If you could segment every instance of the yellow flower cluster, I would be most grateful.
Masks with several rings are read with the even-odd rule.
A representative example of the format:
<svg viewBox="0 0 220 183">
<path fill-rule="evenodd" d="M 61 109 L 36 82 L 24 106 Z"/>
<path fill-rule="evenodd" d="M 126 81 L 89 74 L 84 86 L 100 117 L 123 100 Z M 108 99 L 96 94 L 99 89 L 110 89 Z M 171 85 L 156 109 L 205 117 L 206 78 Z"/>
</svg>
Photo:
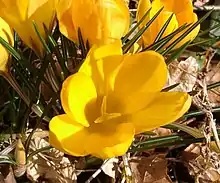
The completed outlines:
<svg viewBox="0 0 220 183">
<path fill-rule="evenodd" d="M 54 25 L 55 15 L 57 15 L 58 22 L 61 33 L 70 39 L 77 42 L 77 35 L 80 28 L 84 41 L 88 41 L 92 47 L 78 73 L 70 76 L 64 81 L 61 92 L 61 101 L 65 114 L 60 115 L 53 117 L 49 124 L 50 132 L 49 139 L 52 146 L 66 153 L 76 156 L 83 156 L 91 154 L 101 158 L 109 158 L 115 156 L 123 155 L 128 149 L 131 144 L 135 134 L 138 134 L 172 122 L 181 117 L 189 108 L 191 104 L 191 98 L 187 93 L 175 92 L 161 92 L 167 80 L 167 68 L 163 57 L 159 54 L 153 51 L 148 51 L 135 54 L 122 54 L 122 47 L 120 39 L 127 33 L 130 25 L 130 17 L 128 8 L 123 0 L 0 0 L 0 35 L 8 42 L 13 45 L 13 34 L 10 27 L 14 29 L 23 41 L 39 55 L 43 55 L 43 47 L 33 27 L 33 21 L 35 22 L 43 38 L 45 38 L 45 28 L 51 31 Z M 144 45 L 149 45 L 153 43 L 158 33 L 172 13 L 173 15 L 169 25 L 163 35 L 163 37 L 171 33 L 181 26 L 186 23 L 190 24 L 197 21 L 197 17 L 193 12 L 193 8 L 191 0 L 183 0 L 179 1 L 173 0 L 140 0 L 137 13 L 138 22 L 149 9 L 150 12 L 142 23 L 140 28 L 146 24 L 155 14 L 160 9 L 164 7 L 161 13 L 142 37 Z M 178 47 L 195 38 L 199 30 L 199 26 L 186 37 L 176 46 Z M 1 45 L 0 49 L 1 55 L 1 70 L 5 69 L 8 56 L 7 52 Z"/>
</svg>

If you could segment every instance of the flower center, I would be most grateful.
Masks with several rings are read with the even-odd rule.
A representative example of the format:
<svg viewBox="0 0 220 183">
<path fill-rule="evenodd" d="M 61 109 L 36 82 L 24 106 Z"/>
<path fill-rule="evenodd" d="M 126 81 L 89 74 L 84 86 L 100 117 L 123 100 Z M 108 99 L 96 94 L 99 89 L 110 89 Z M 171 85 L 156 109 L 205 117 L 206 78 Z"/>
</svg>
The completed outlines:
<svg viewBox="0 0 220 183">
<path fill-rule="evenodd" d="M 105 95 L 102 100 L 101 109 L 101 116 L 97 118 L 94 122 L 95 123 L 103 123 L 104 121 L 108 121 L 117 117 L 121 116 L 121 114 L 119 113 L 109 113 L 105 112 L 108 110 L 106 110 L 107 106 L 107 98 Z"/>
</svg>

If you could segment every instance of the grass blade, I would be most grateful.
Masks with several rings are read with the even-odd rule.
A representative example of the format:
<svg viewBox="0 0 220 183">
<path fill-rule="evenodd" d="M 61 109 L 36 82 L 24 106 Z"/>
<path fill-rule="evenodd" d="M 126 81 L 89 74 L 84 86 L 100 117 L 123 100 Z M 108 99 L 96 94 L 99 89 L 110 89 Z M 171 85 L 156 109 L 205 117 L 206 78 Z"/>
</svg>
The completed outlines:
<svg viewBox="0 0 220 183">
<path fill-rule="evenodd" d="M 147 29 L 159 15 L 163 9 L 162 7 L 152 18 L 148 23 L 147 21 L 147 24 L 139 30 L 139 32 L 127 43 L 123 46 L 123 52 L 126 53 L 128 52 L 135 42 L 137 42 L 137 41 L 143 34 Z"/>
<path fill-rule="evenodd" d="M 140 25 L 145 19 L 149 13 L 151 9 L 151 7 L 144 15 L 138 23 L 137 21 L 137 24 L 125 35 L 122 39 L 122 43 L 125 43 L 126 41 L 129 37 L 130 35 L 131 37 L 131 35 Z"/>
</svg>

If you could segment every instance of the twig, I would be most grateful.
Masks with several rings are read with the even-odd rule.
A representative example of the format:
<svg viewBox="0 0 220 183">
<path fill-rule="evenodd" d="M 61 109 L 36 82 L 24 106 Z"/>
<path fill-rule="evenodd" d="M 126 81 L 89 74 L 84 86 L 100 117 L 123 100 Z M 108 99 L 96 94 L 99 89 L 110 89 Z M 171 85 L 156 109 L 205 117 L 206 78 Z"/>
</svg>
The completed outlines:
<svg viewBox="0 0 220 183">
<path fill-rule="evenodd" d="M 100 174 L 103 169 L 108 165 L 108 162 L 112 159 L 107 159 L 109 160 L 105 160 L 101 167 L 84 183 L 89 183 Z"/>
<path fill-rule="evenodd" d="M 211 48 L 207 51 L 206 56 L 205 64 L 203 66 L 202 71 L 198 73 L 198 77 L 197 81 L 193 90 L 197 92 L 197 94 L 193 97 L 193 101 L 196 106 L 202 111 L 205 113 L 207 119 L 208 125 L 206 129 L 204 130 L 207 130 L 205 136 L 206 134 L 207 145 L 209 146 L 211 139 L 211 130 L 212 132 L 217 146 L 220 150 L 220 142 L 217 131 L 214 119 L 213 120 L 212 108 L 208 98 L 207 87 L 206 80 L 206 76 L 209 70 L 209 66 L 211 61 L 217 50 Z"/>
<path fill-rule="evenodd" d="M 127 183 L 132 182 L 132 174 L 129 164 L 127 155 L 126 154 L 122 156 L 123 163 L 124 165 L 125 175 L 125 179 Z"/>
</svg>

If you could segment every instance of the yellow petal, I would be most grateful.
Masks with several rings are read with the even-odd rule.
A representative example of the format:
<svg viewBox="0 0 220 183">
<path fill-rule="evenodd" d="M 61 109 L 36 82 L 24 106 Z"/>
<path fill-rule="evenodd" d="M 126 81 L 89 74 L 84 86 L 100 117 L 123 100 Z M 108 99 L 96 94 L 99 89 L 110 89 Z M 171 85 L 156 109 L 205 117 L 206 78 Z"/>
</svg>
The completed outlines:
<svg viewBox="0 0 220 183">
<path fill-rule="evenodd" d="M 156 1 L 160 1 L 160 5 L 161 3 L 162 7 L 163 5 L 166 11 L 170 11 L 176 14 L 177 14 L 187 9 L 188 9 L 192 10 L 190 11 L 193 12 L 193 8 L 192 1 L 190 0 L 183 0 L 179 1 L 175 0 L 154 0 L 156 4 Z"/>
<path fill-rule="evenodd" d="M 111 92 L 107 97 L 107 102 L 106 109 L 107 113 L 120 113 L 124 115 L 131 114 L 143 109 L 145 107 L 154 99 L 155 95 L 151 93 L 147 92 L 136 92 L 132 94 L 128 95 L 126 94 L 122 95 L 118 93 L 115 92 Z"/>
<path fill-rule="evenodd" d="M 154 0 L 151 5 L 148 1 L 143 0 L 139 2 L 139 8 L 137 13 L 138 15 L 138 20 L 140 19 L 140 15 L 144 16 L 143 15 L 150 7 L 151 6 L 152 8 L 150 11 L 149 15 L 144 23 L 144 24 L 152 18 L 162 7 L 164 8 L 160 14 L 147 30 L 144 33 L 142 37 L 144 42 L 144 45 L 147 46 L 151 45 L 160 31 L 164 24 L 168 19 L 172 13 L 174 14 L 167 28 L 163 34 L 162 37 L 164 37 L 176 30 L 177 28 L 186 23 L 191 23 L 193 22 L 188 20 L 193 18 L 193 8 L 191 0 L 175 1 L 177 0 Z M 198 27 L 188 36 L 186 36 L 186 39 L 177 45 L 175 48 L 179 47 L 189 40 L 191 40 L 195 38 L 195 37 L 198 33 L 199 28 Z M 176 36 L 174 40 L 180 36 L 180 34 Z M 141 24 L 140 28 L 143 26 Z M 168 46 L 169 44 L 165 45 Z"/>
<path fill-rule="evenodd" d="M 66 115 L 60 115 L 53 118 L 50 122 L 49 129 L 50 127 L 50 134 L 49 138 L 51 145 L 62 151 L 75 156 L 84 156 L 88 154 L 92 154 L 98 157 L 103 158 L 110 158 L 113 156 L 117 156 L 121 155 L 125 153 L 129 147 L 132 141 L 134 134 L 134 126 L 130 123 L 118 123 L 113 120 L 112 123 L 103 124 L 94 124 L 89 127 L 85 127 L 77 123 L 70 118 Z"/>
<path fill-rule="evenodd" d="M 35 50 L 42 55 L 44 49 L 42 44 L 33 27 L 33 25 L 32 21 L 34 20 L 42 37 L 45 39 L 46 39 L 45 29 L 43 25 L 44 24 L 46 28 L 50 31 L 52 30 L 54 24 L 55 18 L 55 8 L 57 4 L 58 0 L 32 0 L 29 2 L 28 13 L 28 17 L 27 21 L 29 25 L 28 29 L 29 28 L 32 34 L 30 34 L 31 36 L 31 47 Z M 19 32 L 21 31 L 21 27 L 20 26 Z M 22 29 L 23 31 L 23 26 Z"/>
<path fill-rule="evenodd" d="M 130 95 L 138 91 L 151 92 L 155 92 L 160 91 L 165 84 L 167 80 L 167 70 L 166 65 L 164 61 L 164 58 L 159 54 L 153 51 L 145 51 L 147 52 L 140 53 L 133 55 L 129 55 L 125 56 L 124 60 L 121 66 L 115 79 L 114 91 L 122 95 Z"/>
<path fill-rule="evenodd" d="M 88 120 L 93 117 L 90 116 L 91 112 L 89 113 L 85 110 L 88 106 L 89 104 L 95 100 L 96 100 L 97 95 L 96 93 L 96 89 L 90 77 L 89 77 L 82 73 L 76 73 L 76 74 L 69 76 L 64 82 L 62 86 L 61 95 L 61 100 L 64 111 L 76 121 L 85 126 L 89 126 L 89 124 Z"/>
<path fill-rule="evenodd" d="M 82 72 L 89 76 L 92 76 L 92 72 L 98 61 L 106 57 L 111 56 L 117 55 L 121 55 L 123 54 L 122 49 L 122 44 L 120 40 L 116 40 L 114 43 L 100 46 L 94 45 L 90 50 L 86 58 L 86 59 L 79 70 L 79 72 Z"/>
<path fill-rule="evenodd" d="M 195 13 L 191 13 L 191 15 L 189 12 L 185 11 L 180 13 L 177 15 L 178 20 L 180 24 L 180 26 L 186 23 L 189 24 L 193 24 L 197 22 L 198 20 L 198 18 L 196 14 Z M 175 47 L 176 48 L 178 48 L 188 41 L 193 41 L 198 34 L 200 30 L 200 25 L 198 25 L 198 26 L 180 41 Z M 174 37 L 174 40 L 181 36 L 186 30 L 187 32 L 187 29 L 183 31 Z M 171 43 L 173 41 L 172 39 Z"/>
<path fill-rule="evenodd" d="M 12 14 L 16 14 L 17 16 L 18 19 L 19 17 L 21 21 L 22 19 L 22 21 L 26 19 L 27 15 L 28 5 L 29 0 L 6 0 L 8 1 L 4 0 L 0 0 L 1 7 L 0 8 L 0 9 L 4 11 L 5 10 L 9 10 L 10 8 L 10 14 L 13 16 Z M 8 16 L 10 16 L 9 14 Z"/>
<path fill-rule="evenodd" d="M 151 3 L 150 0 L 140 0 L 138 4 L 137 13 L 137 21 L 139 22 L 141 19 L 147 12 L 151 7 Z M 142 35 L 147 35 L 149 36 L 142 36 L 142 38 L 144 42 L 146 45 L 150 45 L 153 41 L 155 37 L 151 32 L 149 28 L 144 32 L 144 34 Z M 150 14 L 148 14 L 139 27 L 140 30 L 143 26 L 147 25 L 146 24 L 150 19 Z"/>
<path fill-rule="evenodd" d="M 90 135 L 89 135 L 87 147 L 87 151 L 96 156 L 104 159 L 113 157 L 114 156 L 119 156 L 124 154 L 128 149 L 131 144 L 132 141 L 134 136 L 134 126 L 130 123 L 123 123 L 123 121 L 117 121 L 117 119 L 114 119 L 107 123 L 102 123 L 96 124 L 88 128 L 89 132 Z M 123 118 L 117 118 L 121 120 Z"/>
<path fill-rule="evenodd" d="M 75 29 L 81 28 L 82 35 L 85 41 L 88 40 L 90 44 L 105 44 L 113 42 L 115 40 L 119 39 L 128 31 L 130 20 L 129 11 L 125 4 L 123 0 L 82 0 L 74 3 L 72 11 L 72 19 Z"/>
<path fill-rule="evenodd" d="M 24 0 L 20 1 L 8 0 L 7 3 L 6 3 L 2 0 L 0 0 L 0 3 L 6 4 L 6 5 L 0 7 L 0 15 L 18 34 L 25 43 L 37 53 L 42 56 L 43 54 L 43 46 L 33 27 L 33 20 L 37 25 L 38 29 L 43 38 L 46 38 L 44 29 L 43 24 L 44 24 L 49 31 L 51 31 L 53 22 L 55 17 L 55 7 L 58 0 Z"/>
<path fill-rule="evenodd" d="M 0 36 L 7 42 L 11 45 L 13 46 L 14 43 L 13 32 L 7 23 L 1 18 L 0 19 Z M 0 45 L 0 71 L 5 72 L 7 72 L 7 66 L 9 54 L 5 47 L 2 45 Z"/>
<path fill-rule="evenodd" d="M 110 158 L 124 155 L 127 151 L 129 146 L 131 145 L 133 138 L 134 137 L 130 138 L 129 138 L 125 141 L 121 143 L 108 147 L 106 147 L 96 152 L 93 152 L 92 155 L 98 157 L 102 159 L 106 159 Z"/>
<path fill-rule="evenodd" d="M 57 11 L 57 15 L 59 26 L 60 32 L 68 38 L 74 41 L 76 41 L 78 38 L 77 34 L 77 30 L 76 30 L 72 21 L 72 10 L 73 0 L 65 1 L 67 0 L 60 0 L 60 1 L 57 6 L 56 13 Z"/>
<path fill-rule="evenodd" d="M 138 4 L 137 13 L 137 17 L 138 23 L 146 13 L 151 7 L 151 3 L 150 0 L 140 0 Z M 149 15 L 148 15 L 142 23 L 141 25 L 144 26 L 150 18 Z"/>
<path fill-rule="evenodd" d="M 141 44 L 137 43 L 134 43 L 133 45 L 128 52 L 131 53 L 135 54 L 136 53 L 139 51 L 140 51 L 141 47 Z M 140 40 L 139 41 L 140 43 Z"/>
<path fill-rule="evenodd" d="M 191 98 L 187 93 L 177 92 L 165 92 L 163 93 L 157 93 L 154 99 L 146 107 L 146 108 L 132 115 L 133 120 L 132 118 L 133 123 L 135 126 L 136 134 L 141 132 L 148 131 L 166 124 L 173 122 L 179 118 L 186 112 L 187 112 L 189 108 L 191 105 Z"/>
<path fill-rule="evenodd" d="M 120 40 L 118 40 L 111 44 L 105 45 L 100 47 L 94 46 L 91 49 L 87 56 L 85 61 L 81 67 L 79 71 L 80 72 L 84 73 L 92 78 L 97 90 L 98 95 L 104 95 L 107 89 L 107 81 L 110 76 L 108 75 L 113 74 L 113 73 L 123 60 L 122 51 L 122 45 Z"/>
<path fill-rule="evenodd" d="M 172 18 L 169 24 L 164 32 L 162 36 L 162 38 L 170 34 L 175 31 L 178 27 L 178 22 L 176 18 L 175 14 L 174 14 L 171 12 L 166 11 L 162 11 L 160 14 L 152 24 L 150 27 L 150 30 L 152 34 L 153 36 L 154 34 L 154 37 L 152 36 L 153 40 L 152 41 L 154 41 L 156 37 L 161 30 L 164 25 L 168 19 L 169 19 L 172 14 L 173 14 Z M 144 40 L 147 39 L 146 34 L 143 35 Z M 154 15 L 155 14 L 151 15 L 154 16 Z M 151 42 L 152 45 L 153 42 Z"/>
<path fill-rule="evenodd" d="M 65 114 L 53 117 L 49 124 L 49 141 L 52 146 L 61 151 L 68 154 L 75 156 L 84 156 L 88 154 L 87 152 L 86 154 L 84 143 L 85 145 L 87 134 L 85 129 L 84 131 L 84 126 L 83 126 L 76 122 L 66 114 Z M 71 138 L 74 136 L 76 138 Z"/>
</svg>

